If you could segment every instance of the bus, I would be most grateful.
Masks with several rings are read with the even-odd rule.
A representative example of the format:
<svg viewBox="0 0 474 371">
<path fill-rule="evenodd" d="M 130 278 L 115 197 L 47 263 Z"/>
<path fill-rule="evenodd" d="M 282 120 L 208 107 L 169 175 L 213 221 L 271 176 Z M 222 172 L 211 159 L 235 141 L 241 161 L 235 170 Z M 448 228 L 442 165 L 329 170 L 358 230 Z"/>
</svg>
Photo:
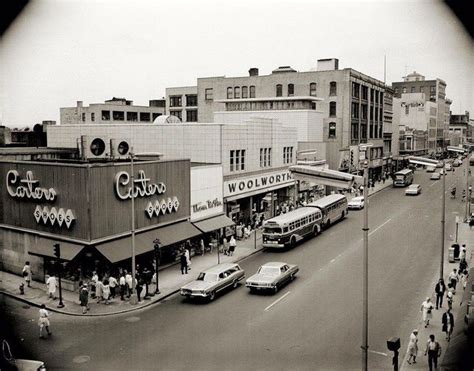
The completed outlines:
<svg viewBox="0 0 474 371">
<path fill-rule="evenodd" d="M 347 197 L 343 195 L 339 194 L 331 194 L 308 204 L 307 203 L 307 207 L 317 208 L 321 211 L 323 219 L 323 226 L 326 228 L 330 226 L 334 222 L 338 220 L 342 219 L 347 215 L 348 211 L 348 204 Z"/>
<path fill-rule="evenodd" d="M 315 208 L 302 207 L 289 212 L 279 215 L 264 222 L 263 227 L 263 247 L 272 248 L 278 248 L 293 247 L 304 238 L 308 236 L 316 236 L 321 230 L 322 215 L 320 210 Z"/>
<path fill-rule="evenodd" d="M 413 171 L 409 169 L 404 169 L 394 173 L 393 180 L 393 186 L 396 187 L 404 187 L 409 185 L 412 184 L 413 180 Z"/>
</svg>

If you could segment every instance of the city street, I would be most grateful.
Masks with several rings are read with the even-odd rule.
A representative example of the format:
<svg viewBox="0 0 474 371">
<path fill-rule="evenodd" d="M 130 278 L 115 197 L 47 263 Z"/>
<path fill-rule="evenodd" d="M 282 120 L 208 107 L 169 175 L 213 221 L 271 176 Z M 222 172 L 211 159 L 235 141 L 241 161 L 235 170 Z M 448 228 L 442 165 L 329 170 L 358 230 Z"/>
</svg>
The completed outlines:
<svg viewBox="0 0 474 371">
<path fill-rule="evenodd" d="M 94 369 L 99 370 L 160 369 L 227 370 L 342 369 L 359 369 L 361 365 L 362 323 L 362 211 L 351 211 L 346 219 L 334 225 L 317 237 L 303 243 L 289 251 L 264 251 L 240 262 L 248 278 L 262 264 L 269 261 L 282 261 L 299 265 L 300 271 L 296 280 L 274 295 L 252 294 L 243 286 L 219 296 L 211 303 L 186 301 L 178 294 L 158 304 L 130 314 L 99 318 L 71 317 L 53 313 L 51 317 L 53 336 L 46 340 L 38 340 L 37 308 L 27 307 L 9 298 L 4 299 L 8 319 L 12 321 L 23 344 L 27 356 L 45 361 L 48 369 Z M 421 303 L 432 291 L 439 272 L 441 194 L 442 180 L 432 181 L 424 170 L 416 170 L 414 183 L 420 183 L 423 190 L 420 196 L 405 196 L 405 188 L 388 188 L 370 197 L 369 244 L 369 328 L 369 369 L 390 369 L 392 354 L 386 348 L 386 340 L 394 335 L 401 338 L 401 357 L 405 352 L 409 333 L 421 323 L 419 308 Z M 463 166 L 446 175 L 446 249 L 454 232 L 454 217 L 465 213 L 459 197 L 450 200 L 449 189 L 456 183 L 459 194 L 464 185 Z M 422 345 L 427 339 L 419 339 Z"/>
</svg>

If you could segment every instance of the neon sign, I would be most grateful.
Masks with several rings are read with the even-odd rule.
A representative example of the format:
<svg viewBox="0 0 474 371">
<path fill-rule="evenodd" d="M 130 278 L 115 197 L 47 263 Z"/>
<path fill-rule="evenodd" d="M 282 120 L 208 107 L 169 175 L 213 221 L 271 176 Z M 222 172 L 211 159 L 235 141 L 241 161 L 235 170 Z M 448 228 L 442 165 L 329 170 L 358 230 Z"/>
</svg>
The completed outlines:
<svg viewBox="0 0 474 371">
<path fill-rule="evenodd" d="M 37 200 L 54 201 L 57 195 L 56 191 L 52 188 L 44 188 L 38 187 L 39 181 L 34 179 L 32 171 L 27 171 L 26 174 L 25 179 L 20 179 L 19 171 L 13 170 L 9 170 L 6 176 L 6 184 L 7 190 L 11 197 L 21 198 L 25 198 Z"/>
</svg>

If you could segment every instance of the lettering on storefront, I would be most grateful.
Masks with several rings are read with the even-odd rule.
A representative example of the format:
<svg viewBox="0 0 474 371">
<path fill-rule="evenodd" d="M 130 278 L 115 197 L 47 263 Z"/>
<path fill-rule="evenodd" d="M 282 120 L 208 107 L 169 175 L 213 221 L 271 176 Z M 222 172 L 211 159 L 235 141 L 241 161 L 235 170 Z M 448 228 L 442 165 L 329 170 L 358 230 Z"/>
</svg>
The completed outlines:
<svg viewBox="0 0 474 371">
<path fill-rule="evenodd" d="M 6 187 L 8 192 L 11 197 L 20 198 L 25 198 L 29 199 L 50 201 L 51 202 L 55 200 L 57 194 L 54 188 L 44 188 L 38 187 L 39 181 L 34 179 L 32 171 L 26 171 L 25 179 L 21 179 L 18 171 L 14 170 L 9 170 L 6 176 Z"/>
<path fill-rule="evenodd" d="M 224 195 L 225 197 L 237 194 L 248 192 L 255 190 L 260 189 L 267 187 L 271 187 L 277 185 L 281 185 L 293 181 L 290 172 L 282 172 L 280 173 L 276 173 L 238 180 L 226 181 L 224 185 L 225 193 Z"/>
<path fill-rule="evenodd" d="M 129 186 L 131 177 L 126 171 L 122 171 L 116 174 L 115 179 L 115 190 L 118 197 L 122 200 L 132 199 L 132 191 L 134 198 L 139 197 L 148 197 L 154 195 L 158 195 L 162 194 L 166 192 L 166 185 L 162 182 L 156 184 L 150 182 L 150 178 L 147 178 L 144 170 L 139 170 L 138 175 L 134 180 L 133 186 Z"/>
<path fill-rule="evenodd" d="M 192 205 L 192 210 L 195 214 L 197 212 L 204 211 L 221 206 L 222 206 L 222 201 L 217 198 L 216 198 L 212 200 L 205 200 L 207 201 L 197 203 Z"/>
<path fill-rule="evenodd" d="M 157 200 L 153 203 L 149 202 L 145 210 L 149 218 L 152 218 L 154 215 L 159 216 L 160 214 L 164 215 L 168 213 L 177 212 L 180 204 L 178 199 L 175 195 L 175 197 L 161 200 Z"/>
<path fill-rule="evenodd" d="M 46 206 L 42 208 L 41 206 L 37 205 L 34 212 L 34 216 L 37 223 L 49 224 L 53 226 L 57 225 L 60 227 L 64 226 L 69 229 L 75 219 L 75 215 L 73 211 L 69 209 L 65 210 L 63 208 L 59 208 L 59 210 L 54 207 L 50 208 Z"/>
</svg>

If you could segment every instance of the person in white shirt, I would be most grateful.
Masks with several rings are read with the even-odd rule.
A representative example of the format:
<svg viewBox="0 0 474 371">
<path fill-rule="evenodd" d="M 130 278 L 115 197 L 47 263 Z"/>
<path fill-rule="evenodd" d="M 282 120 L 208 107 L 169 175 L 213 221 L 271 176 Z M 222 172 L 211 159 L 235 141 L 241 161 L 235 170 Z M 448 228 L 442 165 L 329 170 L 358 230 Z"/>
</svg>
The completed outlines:
<svg viewBox="0 0 474 371">
<path fill-rule="evenodd" d="M 55 276 L 53 275 L 51 275 L 48 279 L 47 278 L 46 285 L 48 289 L 48 296 L 54 300 L 56 299 L 55 292 L 56 294 L 57 281 Z"/>
<path fill-rule="evenodd" d="M 453 294 L 455 294 L 457 282 L 459 281 L 459 277 L 456 269 L 452 269 L 454 270 L 449 274 L 448 278 L 453 288 L 454 289 Z"/>
<path fill-rule="evenodd" d="M 112 298 L 115 298 L 116 294 L 116 288 L 118 283 L 116 279 L 112 276 L 110 276 L 108 280 L 109 282 L 110 290 L 110 294 Z"/>
<path fill-rule="evenodd" d="M 127 294 L 128 298 L 130 298 L 132 291 L 132 275 L 130 273 L 126 272 L 125 279 L 127 286 Z"/>
<path fill-rule="evenodd" d="M 102 284 L 102 296 L 104 300 L 106 305 L 110 304 L 109 303 L 110 291 L 111 293 L 110 288 L 109 281 L 106 279 L 105 279 Z"/>
<path fill-rule="evenodd" d="M 432 305 L 431 300 L 428 296 L 425 301 L 422 303 L 420 311 L 422 312 L 422 318 L 425 324 L 425 329 L 429 324 L 430 319 L 432 319 L 432 311 L 434 308 L 433 303 Z"/>
<path fill-rule="evenodd" d="M 38 323 L 40 330 L 40 338 L 43 339 L 43 328 L 46 328 L 47 334 L 50 335 L 53 333 L 49 330 L 50 324 L 49 317 L 49 313 L 46 309 L 46 305 L 42 304 L 40 309 L 39 310 L 39 319 Z"/>
<path fill-rule="evenodd" d="M 418 351 L 418 339 L 417 334 L 418 336 L 418 329 L 414 329 L 410 336 L 408 347 L 407 351 L 409 356 L 407 363 L 409 364 L 413 363 L 411 362 L 412 358 L 414 364 L 416 364 L 416 359 Z"/>
<path fill-rule="evenodd" d="M 94 270 L 90 283 L 91 287 L 91 296 L 94 300 L 96 297 L 96 286 L 99 280 L 98 275 Z"/>
<path fill-rule="evenodd" d="M 30 263 L 29 261 L 26 261 L 24 266 L 22 272 L 24 279 L 27 284 L 27 287 L 31 287 L 30 282 L 31 284 L 32 274 Z"/>
<path fill-rule="evenodd" d="M 232 256 L 235 250 L 236 246 L 236 241 L 233 235 L 232 234 L 229 244 L 229 250 L 228 255 L 231 256 Z"/>
<path fill-rule="evenodd" d="M 119 282 L 120 290 L 120 296 L 122 301 L 126 299 L 124 297 L 126 293 L 126 288 L 127 288 L 125 276 L 127 273 L 126 269 L 124 272 L 120 274 Z"/>
</svg>

